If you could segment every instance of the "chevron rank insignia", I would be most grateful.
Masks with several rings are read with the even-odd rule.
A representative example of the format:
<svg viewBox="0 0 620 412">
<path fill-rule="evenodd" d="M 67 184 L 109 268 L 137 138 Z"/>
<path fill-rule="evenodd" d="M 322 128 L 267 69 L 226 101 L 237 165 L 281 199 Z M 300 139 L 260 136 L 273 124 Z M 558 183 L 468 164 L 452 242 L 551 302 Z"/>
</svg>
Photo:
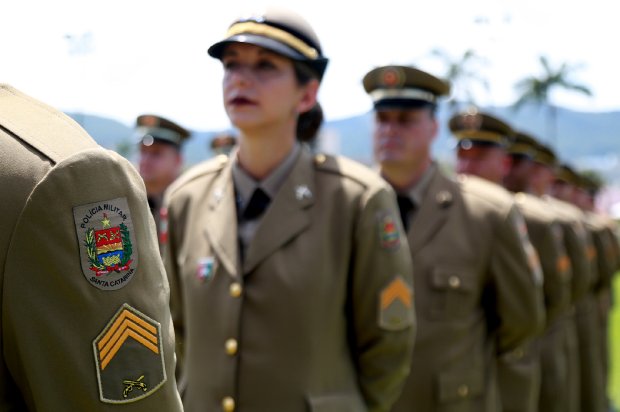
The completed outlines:
<svg viewBox="0 0 620 412">
<path fill-rule="evenodd" d="M 83 274 L 90 283 L 95 287 L 102 290 L 116 290 L 126 286 L 133 277 L 137 269 L 138 261 L 137 245 L 135 239 L 131 216 L 126 198 L 117 198 L 78 206 L 73 208 L 74 219 L 80 250 L 81 265 Z"/>
<path fill-rule="evenodd" d="M 414 321 L 413 308 L 413 297 L 412 288 L 406 283 L 402 277 L 397 276 L 380 292 L 379 303 L 379 310 L 378 323 L 380 327 L 386 330 L 390 330 L 395 331 L 404 329 L 412 325 Z"/>
<path fill-rule="evenodd" d="M 99 389 L 100 401 L 107 403 L 127 403 L 136 401 L 148 396 L 161 387 L 167 380 L 164 363 L 164 359 L 161 338 L 160 324 L 125 303 L 117 312 L 104 329 L 93 342 L 95 360 Z"/>
</svg>

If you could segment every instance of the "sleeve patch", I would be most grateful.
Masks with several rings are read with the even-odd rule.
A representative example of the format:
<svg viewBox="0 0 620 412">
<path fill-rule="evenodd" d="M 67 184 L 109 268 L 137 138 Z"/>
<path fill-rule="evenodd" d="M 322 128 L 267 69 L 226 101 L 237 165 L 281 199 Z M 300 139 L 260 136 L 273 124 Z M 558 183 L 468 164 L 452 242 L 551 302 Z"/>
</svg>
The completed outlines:
<svg viewBox="0 0 620 412">
<path fill-rule="evenodd" d="M 138 265 L 138 254 L 131 215 L 126 198 L 116 198 L 74 207 L 73 213 L 79 248 L 82 272 L 89 283 L 98 289 L 110 291 L 119 289 L 127 285 L 136 272 Z"/>
<path fill-rule="evenodd" d="M 164 362 L 160 324 L 125 303 L 116 313 L 103 330 L 94 340 L 93 344 L 100 399 L 104 403 L 122 404 L 137 401 L 150 395 L 162 386 L 167 380 Z"/>
<path fill-rule="evenodd" d="M 400 246 L 400 233 L 399 228 L 392 214 L 388 212 L 378 213 L 378 234 L 380 246 L 384 249 L 391 250 L 397 250 Z"/>
<path fill-rule="evenodd" d="M 412 289 L 399 275 L 394 279 L 380 292 L 379 303 L 379 309 L 378 324 L 382 329 L 395 331 L 405 329 L 413 324 L 413 294 Z"/>
</svg>

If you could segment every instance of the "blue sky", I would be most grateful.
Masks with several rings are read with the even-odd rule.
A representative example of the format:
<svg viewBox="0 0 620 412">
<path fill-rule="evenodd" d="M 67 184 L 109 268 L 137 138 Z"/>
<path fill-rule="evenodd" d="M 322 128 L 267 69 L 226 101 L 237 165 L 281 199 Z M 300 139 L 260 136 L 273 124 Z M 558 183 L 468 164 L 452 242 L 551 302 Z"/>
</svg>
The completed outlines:
<svg viewBox="0 0 620 412">
<path fill-rule="evenodd" d="M 489 81 L 490 91 L 478 90 L 477 97 L 480 104 L 510 104 L 515 100 L 514 83 L 525 76 L 539 73 L 538 55 L 545 54 L 554 67 L 564 62 L 581 67 L 571 79 L 590 87 L 595 95 L 589 98 L 574 94 L 559 93 L 551 97 L 557 104 L 577 110 L 596 111 L 620 110 L 620 79 L 618 75 L 613 38 L 620 38 L 617 20 L 620 7 L 616 1 L 598 0 L 579 2 L 572 0 L 471 0 L 466 2 L 454 0 L 395 0 L 346 2 L 319 0 L 313 1 L 289 0 L 285 2 L 239 1 L 220 2 L 216 10 L 210 1 L 107 0 L 22 0 L 6 2 L 2 7 L 3 21 L 0 26 L 1 82 L 8 83 L 63 110 L 100 114 L 130 125 L 139 114 L 149 112 L 164 115 L 190 128 L 205 130 L 228 128 L 228 121 L 221 106 L 221 67 L 205 53 L 209 45 L 221 38 L 229 23 L 244 10 L 282 4 L 304 15 L 316 29 L 330 62 L 319 97 L 329 120 L 365 113 L 371 105 L 361 86 L 361 79 L 368 70 L 383 64 L 413 64 L 441 76 L 445 67 L 429 55 L 432 49 L 440 49 L 457 58 L 470 48 L 488 60 L 479 73 Z"/>
</svg>

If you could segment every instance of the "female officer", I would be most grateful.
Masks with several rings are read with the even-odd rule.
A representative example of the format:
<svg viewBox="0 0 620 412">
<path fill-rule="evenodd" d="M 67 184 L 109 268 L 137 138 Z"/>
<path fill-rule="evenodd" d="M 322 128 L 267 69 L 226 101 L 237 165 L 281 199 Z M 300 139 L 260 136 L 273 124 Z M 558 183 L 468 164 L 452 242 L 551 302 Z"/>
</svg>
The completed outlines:
<svg viewBox="0 0 620 412">
<path fill-rule="evenodd" d="M 297 138 L 314 134 L 319 124 L 303 114 L 320 114 L 315 97 L 327 63 L 313 29 L 300 17 L 284 10 L 270 10 L 263 14 L 233 22 L 224 40 L 212 45 L 208 53 L 224 63 L 223 98 L 227 114 L 239 133 L 239 148 L 228 157 L 218 157 L 187 172 L 168 192 L 168 239 L 166 264 L 171 284 L 173 314 L 183 362 L 180 387 L 186 411 L 387 411 L 396 398 L 408 371 L 414 327 L 410 259 L 405 239 L 402 235 L 394 195 L 388 185 L 368 169 L 347 159 L 312 154 Z"/>
</svg>

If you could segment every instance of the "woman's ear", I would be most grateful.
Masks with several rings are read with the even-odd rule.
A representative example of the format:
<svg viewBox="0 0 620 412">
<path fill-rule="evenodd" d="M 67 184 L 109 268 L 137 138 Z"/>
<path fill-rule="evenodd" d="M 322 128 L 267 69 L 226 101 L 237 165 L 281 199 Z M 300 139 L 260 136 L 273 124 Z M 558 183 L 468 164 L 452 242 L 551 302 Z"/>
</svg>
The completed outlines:
<svg viewBox="0 0 620 412">
<path fill-rule="evenodd" d="M 311 79 L 308 83 L 302 86 L 302 93 L 301 98 L 297 106 L 297 113 L 300 114 L 306 112 L 310 110 L 316 105 L 317 101 L 317 97 L 319 86 L 319 81 L 316 79 Z"/>
</svg>

